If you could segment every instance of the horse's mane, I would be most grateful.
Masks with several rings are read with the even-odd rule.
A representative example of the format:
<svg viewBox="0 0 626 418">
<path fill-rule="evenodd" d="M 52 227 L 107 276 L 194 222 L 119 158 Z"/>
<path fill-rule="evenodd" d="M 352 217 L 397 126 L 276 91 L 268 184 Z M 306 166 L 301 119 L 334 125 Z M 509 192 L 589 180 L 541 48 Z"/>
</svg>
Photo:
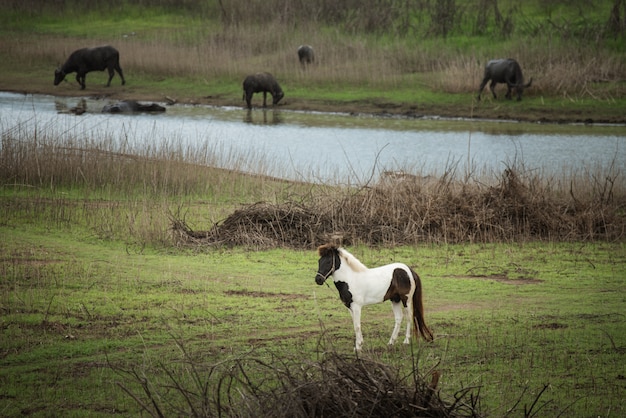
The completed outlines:
<svg viewBox="0 0 626 418">
<path fill-rule="evenodd" d="M 353 255 L 344 248 L 331 244 L 326 244 L 318 247 L 318 254 L 322 257 L 330 255 L 336 252 L 351 268 L 351 269 L 357 272 L 363 272 L 369 269 Z"/>
<path fill-rule="evenodd" d="M 339 256 L 344 259 L 349 266 L 356 272 L 362 272 L 367 270 L 368 268 L 360 261 L 353 255 L 343 248 L 338 248 Z"/>
</svg>

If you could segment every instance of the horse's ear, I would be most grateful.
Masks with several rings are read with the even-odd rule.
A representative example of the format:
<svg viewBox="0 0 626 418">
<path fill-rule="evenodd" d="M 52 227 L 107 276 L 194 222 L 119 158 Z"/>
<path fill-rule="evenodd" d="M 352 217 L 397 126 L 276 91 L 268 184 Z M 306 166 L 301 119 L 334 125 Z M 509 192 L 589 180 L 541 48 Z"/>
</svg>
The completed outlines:
<svg viewBox="0 0 626 418">
<path fill-rule="evenodd" d="M 335 245 L 331 244 L 326 244 L 318 247 L 318 253 L 320 257 L 324 257 L 330 255 L 335 252 L 337 251 L 337 247 Z"/>
</svg>

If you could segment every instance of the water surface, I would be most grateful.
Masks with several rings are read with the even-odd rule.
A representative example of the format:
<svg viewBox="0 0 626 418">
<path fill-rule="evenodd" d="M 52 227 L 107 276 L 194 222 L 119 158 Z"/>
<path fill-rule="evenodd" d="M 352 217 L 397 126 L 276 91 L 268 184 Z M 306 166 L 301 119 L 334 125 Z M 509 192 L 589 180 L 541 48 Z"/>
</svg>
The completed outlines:
<svg viewBox="0 0 626 418">
<path fill-rule="evenodd" d="M 626 126 L 568 125 L 424 118 L 386 117 L 261 109 L 180 105 L 168 106 L 166 113 L 125 115 L 100 113 L 107 100 L 0 93 L 0 129 L 4 133 L 15 129 L 96 140 L 114 140 L 128 147 L 138 149 L 148 146 L 164 146 L 191 149 L 198 147 L 226 156 L 221 162 L 227 169 L 236 158 L 240 169 L 295 179 L 327 181 L 362 182 L 385 171 L 403 170 L 424 175 L 437 175 L 453 170 L 458 174 L 476 170 L 487 173 L 499 172 L 512 165 L 556 175 L 564 171 L 599 168 L 626 171 Z M 68 111 L 77 106 L 84 106 L 87 111 L 79 116 Z"/>
</svg>

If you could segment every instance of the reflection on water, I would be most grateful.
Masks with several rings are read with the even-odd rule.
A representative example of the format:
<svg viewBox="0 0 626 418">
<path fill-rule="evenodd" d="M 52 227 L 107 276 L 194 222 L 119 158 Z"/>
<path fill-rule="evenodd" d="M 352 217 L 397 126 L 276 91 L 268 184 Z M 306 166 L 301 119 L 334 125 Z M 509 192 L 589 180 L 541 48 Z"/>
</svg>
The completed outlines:
<svg viewBox="0 0 626 418">
<path fill-rule="evenodd" d="M 75 106 L 68 105 L 68 102 L 61 100 L 56 100 L 54 101 L 56 112 L 62 114 L 66 113 L 71 114 L 80 115 L 84 114 L 87 110 L 87 102 L 85 98 L 80 98 Z"/>
<path fill-rule="evenodd" d="M 243 120 L 244 123 L 266 125 L 276 125 L 280 124 L 284 122 L 281 112 L 278 110 L 269 110 L 264 108 L 259 111 L 254 110 L 250 109 L 245 110 L 245 116 Z"/>
<path fill-rule="evenodd" d="M 16 127 L 56 135 L 60 138 L 71 136 L 100 140 L 113 138 L 128 147 L 135 148 L 164 144 L 168 147 L 208 149 L 215 153 L 230 156 L 239 154 L 257 163 L 264 159 L 264 174 L 308 180 L 335 180 L 361 182 L 385 171 L 415 172 L 420 175 L 438 175 L 453 170 L 460 175 L 472 171 L 500 172 L 509 166 L 523 164 L 523 168 L 559 174 L 564 170 L 607 167 L 626 172 L 626 127 L 619 126 L 550 125 L 459 120 L 415 119 L 288 111 L 271 108 L 212 107 L 185 105 L 167 106 L 167 111 L 160 114 L 111 115 L 100 113 L 107 101 L 84 98 L 67 98 L 0 93 L 0 129 L 3 133 Z M 254 163 L 242 169 L 255 170 Z"/>
</svg>

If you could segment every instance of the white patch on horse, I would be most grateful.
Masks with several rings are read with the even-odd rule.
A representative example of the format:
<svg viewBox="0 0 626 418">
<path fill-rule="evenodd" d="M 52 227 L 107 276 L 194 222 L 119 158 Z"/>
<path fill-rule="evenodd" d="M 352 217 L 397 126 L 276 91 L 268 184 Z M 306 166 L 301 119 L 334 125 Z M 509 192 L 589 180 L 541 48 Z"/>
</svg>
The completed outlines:
<svg viewBox="0 0 626 418">
<path fill-rule="evenodd" d="M 362 307 L 372 304 L 380 303 L 386 300 L 391 300 L 395 320 L 393 332 L 388 343 L 393 345 L 398 337 L 403 316 L 407 318 L 407 324 L 404 343 L 409 345 L 410 341 L 412 322 L 416 333 L 420 333 L 426 340 L 432 340 L 432 334 L 425 323 L 423 313 L 421 282 L 418 275 L 407 265 L 400 263 L 394 263 L 374 268 L 368 268 L 355 257 L 346 250 L 332 245 L 326 245 L 318 247 L 318 252 L 320 256 L 318 271 L 316 275 L 316 283 L 320 285 L 328 278 L 332 276 L 336 286 L 349 309 L 352 316 L 356 336 L 355 343 L 355 349 L 360 350 L 363 343 L 363 337 L 361 327 L 361 315 Z M 346 290 L 351 296 L 351 302 L 345 300 Z M 340 262 L 335 262 L 338 255 Z"/>
</svg>

